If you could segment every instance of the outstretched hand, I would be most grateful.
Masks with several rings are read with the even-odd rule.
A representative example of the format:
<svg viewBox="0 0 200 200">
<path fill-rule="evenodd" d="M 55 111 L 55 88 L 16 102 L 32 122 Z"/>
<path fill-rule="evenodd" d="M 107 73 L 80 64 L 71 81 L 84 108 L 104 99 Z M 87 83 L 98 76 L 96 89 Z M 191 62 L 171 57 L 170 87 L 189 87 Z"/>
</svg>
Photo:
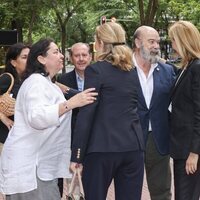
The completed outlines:
<svg viewBox="0 0 200 200">
<path fill-rule="evenodd" d="M 73 109 L 73 108 L 80 107 L 93 103 L 96 99 L 96 97 L 98 94 L 99 93 L 95 92 L 95 88 L 91 88 L 84 90 L 84 91 L 77 94 L 68 100 L 69 104 L 69 107 Z"/>
<path fill-rule="evenodd" d="M 77 94 L 70 98 L 69 100 L 59 104 L 59 116 L 60 116 L 65 113 L 75 108 L 84 106 L 93 103 L 97 98 L 95 97 L 99 94 L 96 92 L 95 93 L 95 88 L 91 88 L 84 90 L 84 91 Z"/>
</svg>

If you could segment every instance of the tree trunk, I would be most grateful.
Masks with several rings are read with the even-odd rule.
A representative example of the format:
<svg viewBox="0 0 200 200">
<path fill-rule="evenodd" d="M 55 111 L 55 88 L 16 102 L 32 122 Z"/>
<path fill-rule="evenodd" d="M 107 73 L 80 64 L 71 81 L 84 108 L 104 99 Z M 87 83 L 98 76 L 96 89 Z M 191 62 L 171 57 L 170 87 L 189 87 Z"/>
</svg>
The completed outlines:
<svg viewBox="0 0 200 200">
<path fill-rule="evenodd" d="M 141 25 L 145 24 L 145 21 L 144 23 L 145 19 L 144 8 L 143 0 L 138 0 L 139 9 L 140 19 Z"/>
<path fill-rule="evenodd" d="M 63 64 L 64 66 L 62 70 L 62 73 L 65 73 L 66 71 L 65 65 L 66 59 L 66 55 L 65 57 L 66 51 L 65 49 L 67 36 L 66 31 L 66 27 L 64 23 L 61 27 L 61 49 L 62 53 L 64 56 Z"/>
<path fill-rule="evenodd" d="M 36 17 L 36 13 L 33 9 L 31 12 L 31 19 L 29 24 L 28 35 L 28 43 L 31 44 L 32 44 L 32 33 L 33 25 Z"/>
<path fill-rule="evenodd" d="M 23 42 L 23 35 L 22 26 L 20 20 L 16 19 L 15 19 L 11 21 L 11 29 L 13 30 L 17 30 L 18 36 L 18 42 Z"/>
<path fill-rule="evenodd" d="M 152 26 L 154 22 L 154 20 L 158 7 L 158 0 L 150 0 L 149 3 L 148 7 L 149 7 L 146 14 L 146 24 L 150 26 Z"/>
<path fill-rule="evenodd" d="M 145 11 L 144 4 L 143 0 L 138 0 L 139 8 L 140 17 L 141 25 L 146 25 L 151 26 L 153 25 L 155 16 L 158 8 L 159 2 L 159 0 L 149 0 L 146 12 Z"/>
</svg>

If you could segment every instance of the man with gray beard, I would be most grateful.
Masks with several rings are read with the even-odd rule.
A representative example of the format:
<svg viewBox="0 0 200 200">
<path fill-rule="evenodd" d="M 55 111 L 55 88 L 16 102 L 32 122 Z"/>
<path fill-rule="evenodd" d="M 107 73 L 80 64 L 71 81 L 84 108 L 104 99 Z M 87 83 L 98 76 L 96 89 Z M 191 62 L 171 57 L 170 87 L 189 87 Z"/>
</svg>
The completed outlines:
<svg viewBox="0 0 200 200">
<path fill-rule="evenodd" d="M 140 117 L 142 127 L 146 144 L 145 161 L 145 167 L 148 187 L 150 192 L 151 200 L 171 200 L 171 176 L 169 150 L 169 122 L 168 109 L 170 98 L 170 90 L 175 78 L 175 74 L 172 66 L 159 62 L 160 56 L 160 45 L 159 47 L 160 38 L 158 32 L 154 28 L 147 26 L 141 26 L 135 31 L 133 45 L 134 50 L 133 59 L 138 79 L 138 113 Z"/>
</svg>

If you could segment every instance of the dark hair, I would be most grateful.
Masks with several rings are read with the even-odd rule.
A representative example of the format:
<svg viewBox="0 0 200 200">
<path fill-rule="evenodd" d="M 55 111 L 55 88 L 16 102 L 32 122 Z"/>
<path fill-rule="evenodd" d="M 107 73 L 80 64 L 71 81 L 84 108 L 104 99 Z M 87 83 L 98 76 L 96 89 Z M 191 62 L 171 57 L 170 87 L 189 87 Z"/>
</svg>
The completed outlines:
<svg viewBox="0 0 200 200">
<path fill-rule="evenodd" d="M 22 43 L 17 43 L 15 44 L 11 46 L 10 46 L 6 54 L 5 63 L 5 67 L 4 71 L 7 72 L 11 73 L 13 76 L 15 80 L 15 81 L 19 81 L 19 76 L 16 70 L 16 69 L 11 63 L 12 60 L 16 60 L 21 53 L 23 49 L 29 48 L 30 50 L 30 46 L 28 45 L 26 45 Z"/>
<path fill-rule="evenodd" d="M 31 74 L 35 73 L 39 73 L 45 76 L 48 76 L 49 74 L 50 73 L 46 72 L 45 67 L 43 64 L 38 61 L 38 56 L 46 56 L 49 49 L 50 44 L 55 41 L 49 38 L 47 39 L 40 39 L 39 41 L 32 45 L 32 46 L 29 53 L 27 61 L 27 65 L 24 73 L 22 79 L 24 80 L 30 76 Z"/>
</svg>

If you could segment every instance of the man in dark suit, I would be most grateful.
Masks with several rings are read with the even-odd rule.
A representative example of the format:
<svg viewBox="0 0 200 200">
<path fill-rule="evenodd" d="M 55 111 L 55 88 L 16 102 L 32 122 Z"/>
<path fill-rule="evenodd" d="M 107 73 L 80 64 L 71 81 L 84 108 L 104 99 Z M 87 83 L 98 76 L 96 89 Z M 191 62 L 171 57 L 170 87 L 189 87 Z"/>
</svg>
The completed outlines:
<svg viewBox="0 0 200 200">
<path fill-rule="evenodd" d="M 63 74 L 60 76 L 58 76 L 57 81 L 69 87 L 70 88 L 75 89 L 79 91 L 82 91 L 84 86 L 84 72 L 87 66 L 90 64 L 92 57 L 90 53 L 90 48 L 88 44 L 84 43 L 76 43 L 71 47 L 70 54 L 70 60 L 73 65 L 74 65 L 74 69 L 70 72 Z M 77 115 L 79 111 L 79 108 L 76 108 L 72 110 L 72 114 L 71 127 L 72 132 L 71 136 L 71 140 L 73 139 L 73 135 L 76 119 Z M 59 179 L 59 183 L 58 183 L 61 194 L 62 194 L 63 188 L 63 179 Z M 72 92 L 70 92 L 65 94 L 65 98 L 68 99 L 72 97 L 70 96 L 74 93 Z"/>
<path fill-rule="evenodd" d="M 90 64 L 91 60 L 90 48 L 88 44 L 84 43 L 76 43 L 71 47 L 70 54 L 70 58 L 71 62 L 74 66 L 74 70 L 73 70 L 70 72 L 63 74 L 62 75 L 58 77 L 57 81 L 71 88 L 75 89 L 79 91 L 82 91 L 84 86 L 84 72 L 87 66 Z M 72 117 L 72 135 L 73 137 L 73 132 L 77 115 L 79 110 L 78 108 L 74 109 L 73 108 Z M 71 93 L 66 93 L 65 95 L 66 99 L 69 99 L 71 97 Z"/>
<path fill-rule="evenodd" d="M 159 46 L 160 38 L 158 32 L 154 28 L 146 26 L 141 26 L 134 32 L 134 62 L 136 69 L 138 80 L 138 110 L 145 139 L 146 144 L 145 161 L 145 165 L 147 181 L 150 194 L 152 200 L 171 200 L 171 178 L 169 150 L 169 135 L 168 110 L 170 94 L 170 90 L 175 79 L 175 75 L 172 66 L 159 62 L 160 47 Z"/>
</svg>

